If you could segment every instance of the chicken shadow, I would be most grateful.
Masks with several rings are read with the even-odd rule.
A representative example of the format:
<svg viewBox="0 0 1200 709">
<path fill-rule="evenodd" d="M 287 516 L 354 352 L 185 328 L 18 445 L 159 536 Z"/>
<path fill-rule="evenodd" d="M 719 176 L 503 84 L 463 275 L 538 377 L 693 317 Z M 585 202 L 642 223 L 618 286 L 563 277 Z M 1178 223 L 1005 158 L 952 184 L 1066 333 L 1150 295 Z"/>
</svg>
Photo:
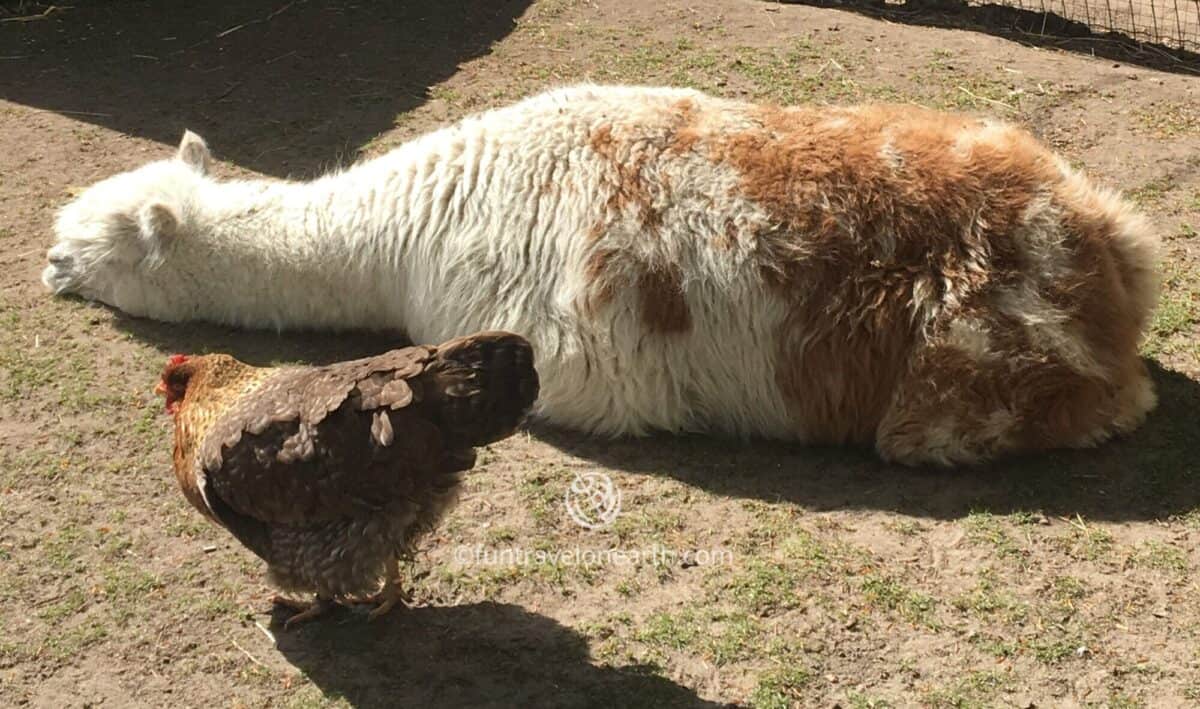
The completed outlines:
<svg viewBox="0 0 1200 709">
<path fill-rule="evenodd" d="M 186 127 L 201 133 L 221 156 L 241 166 L 276 176 L 308 177 L 329 167 L 329 161 L 351 162 L 362 144 L 393 126 L 397 115 L 425 103 L 431 87 L 454 74 L 461 63 L 489 52 L 492 44 L 508 34 L 531 0 L 442 0 L 438 2 L 359 3 L 334 0 L 248 0 L 223 3 L 187 3 L 168 0 L 116 3 L 99 0 L 77 0 L 68 7 L 34 2 L 20 6 L 27 17 L 49 11 L 37 20 L 0 22 L 0 98 L 100 125 L 124 133 L 175 145 Z"/>
<path fill-rule="evenodd" d="M 1200 508 L 1200 382 L 1149 362 L 1161 402 L 1142 427 L 1131 435 L 1091 450 L 1052 452 L 1008 459 L 994 464 L 957 470 L 912 469 L 881 462 L 871 451 L 686 436 L 658 436 L 650 440 L 607 440 L 539 425 L 534 428 L 535 436 L 574 456 L 623 471 L 665 475 L 720 495 L 797 503 L 812 510 L 859 509 L 889 510 L 919 517 L 950 519 L 981 511 L 1005 514 L 1021 511 L 1039 511 L 1047 515 L 1110 520 L 1164 519 Z"/>
<path fill-rule="evenodd" d="M 641 666 L 605 667 L 590 663 L 586 638 L 552 619 L 513 605 L 486 602 L 449 607 L 417 607 L 395 611 L 369 624 L 358 614 L 341 614 L 276 636 L 277 649 L 330 697 L 342 696 L 355 707 L 440 706 L 500 707 L 539 706 L 574 707 L 621 706 L 701 707 L 726 706 L 701 700 L 693 691 L 653 674 Z"/>
</svg>

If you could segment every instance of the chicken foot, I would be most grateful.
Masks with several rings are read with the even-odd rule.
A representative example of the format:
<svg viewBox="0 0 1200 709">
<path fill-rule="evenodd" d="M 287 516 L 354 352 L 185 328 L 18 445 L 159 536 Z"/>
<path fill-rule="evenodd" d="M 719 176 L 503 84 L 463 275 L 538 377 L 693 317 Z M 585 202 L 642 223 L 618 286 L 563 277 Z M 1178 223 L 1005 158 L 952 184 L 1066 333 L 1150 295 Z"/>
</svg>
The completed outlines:
<svg viewBox="0 0 1200 709">
<path fill-rule="evenodd" d="M 412 594 L 404 589 L 401 579 L 398 559 L 392 559 L 387 564 L 385 581 L 380 591 L 366 598 L 363 603 L 377 604 L 375 608 L 368 613 L 368 620 L 373 621 L 386 614 L 397 605 L 403 606 L 412 602 Z"/>
<path fill-rule="evenodd" d="M 311 601 L 296 600 L 277 595 L 272 598 L 272 603 L 297 611 L 296 613 L 283 622 L 285 630 L 290 630 L 293 626 L 313 620 L 326 614 L 334 608 L 334 602 L 330 599 L 317 596 Z"/>
</svg>

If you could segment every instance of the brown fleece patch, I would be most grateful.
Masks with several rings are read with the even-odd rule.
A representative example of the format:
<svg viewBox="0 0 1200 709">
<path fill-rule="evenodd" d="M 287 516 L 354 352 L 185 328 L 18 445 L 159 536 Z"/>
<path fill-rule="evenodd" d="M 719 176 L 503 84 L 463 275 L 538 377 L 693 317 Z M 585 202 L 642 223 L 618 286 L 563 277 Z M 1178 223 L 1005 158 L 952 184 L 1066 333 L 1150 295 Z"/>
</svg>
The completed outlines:
<svg viewBox="0 0 1200 709">
<path fill-rule="evenodd" d="M 1031 204 L 1062 178 L 1053 155 L 1021 130 L 910 107 L 880 106 L 855 109 L 763 108 L 751 112 L 760 127 L 725 136 L 711 145 L 711 160 L 731 165 L 742 175 L 741 193 L 766 208 L 780 227 L 756 236 L 763 259 L 763 279 L 793 305 L 779 332 L 777 381 L 797 417 L 801 430 L 818 440 L 870 440 L 914 354 L 938 320 L 943 324 L 969 304 L 988 310 L 992 295 L 1029 277 L 1036 255 L 1017 237 Z"/>
<path fill-rule="evenodd" d="M 891 394 L 901 374 L 917 331 L 907 311 L 911 291 L 910 276 L 898 271 L 866 272 L 858 278 L 847 278 L 839 268 L 818 268 L 811 271 L 810 293 L 794 299 L 779 332 L 776 379 L 798 420 L 803 437 L 808 441 L 834 443 L 869 443 L 890 400 Z"/>
<path fill-rule="evenodd" d="M 602 124 L 591 132 L 590 141 L 590 145 L 595 152 L 607 158 L 611 157 L 613 153 L 613 147 L 612 124 Z"/>
<path fill-rule="evenodd" d="M 654 207 L 654 196 L 645 175 L 663 156 L 690 150 L 701 137 L 695 126 L 697 106 L 691 99 L 680 99 L 670 108 L 670 124 L 661 135 L 631 140 L 622 136 L 620 126 L 608 122 L 591 131 L 589 145 L 607 165 L 606 186 L 609 190 L 605 214 L 588 231 L 588 242 L 598 242 L 611 226 L 626 215 L 632 215 L 652 239 L 664 221 L 662 213 Z M 631 256 L 609 249 L 600 249 L 592 252 L 585 263 L 584 276 L 588 289 L 584 311 L 593 315 L 613 301 L 617 288 L 627 286 L 637 287 L 640 316 L 648 331 L 661 334 L 685 332 L 692 328 L 691 314 L 684 295 L 682 274 L 678 266 L 652 267 Z M 664 175 L 656 175 L 658 189 L 665 192 L 671 189 Z M 736 238 L 735 226 L 730 222 L 726 228 L 728 239 Z"/>
<path fill-rule="evenodd" d="M 686 301 L 681 270 L 675 265 L 655 268 L 636 261 L 614 250 L 598 249 L 592 252 L 585 263 L 584 274 L 588 286 L 582 306 L 583 312 L 593 317 L 614 301 L 618 289 L 631 286 L 637 289 L 640 317 L 648 332 L 660 334 L 688 332 L 692 325 L 690 309 Z"/>
<path fill-rule="evenodd" d="M 602 221 L 593 224 L 589 229 L 587 235 L 587 243 L 594 243 L 604 236 L 608 228 L 608 224 Z"/>
<path fill-rule="evenodd" d="M 679 333 L 686 332 L 691 329 L 691 313 L 685 298 L 680 270 L 676 265 L 661 269 L 644 269 L 639 277 L 637 286 L 641 305 L 641 317 L 648 330 L 660 334 Z"/>
<path fill-rule="evenodd" d="M 603 124 L 591 132 L 590 145 L 593 151 L 607 163 L 609 170 L 605 180 L 610 191 L 606 204 L 612 218 L 618 218 L 618 215 L 632 211 L 643 228 L 654 231 L 662 224 L 662 214 L 653 207 L 653 196 L 642 174 L 651 156 L 651 147 L 643 143 L 622 140 L 613 134 L 613 124 Z"/>
<path fill-rule="evenodd" d="M 676 102 L 672 108 L 674 127 L 666 147 L 666 153 L 674 155 L 679 155 L 691 151 L 701 139 L 701 132 L 697 124 L 697 109 L 694 102 L 690 99 L 683 99 Z"/>
<path fill-rule="evenodd" d="M 613 301 L 617 287 L 615 271 L 612 264 L 618 255 L 616 251 L 605 249 L 597 249 L 591 253 L 585 263 L 584 272 L 585 281 L 588 285 L 581 307 L 582 311 L 593 316 Z"/>
<path fill-rule="evenodd" d="M 724 228 L 715 241 L 716 246 L 722 250 L 729 250 L 735 247 L 738 242 L 738 235 L 739 231 L 736 223 L 732 220 L 727 219 L 724 224 Z"/>
</svg>

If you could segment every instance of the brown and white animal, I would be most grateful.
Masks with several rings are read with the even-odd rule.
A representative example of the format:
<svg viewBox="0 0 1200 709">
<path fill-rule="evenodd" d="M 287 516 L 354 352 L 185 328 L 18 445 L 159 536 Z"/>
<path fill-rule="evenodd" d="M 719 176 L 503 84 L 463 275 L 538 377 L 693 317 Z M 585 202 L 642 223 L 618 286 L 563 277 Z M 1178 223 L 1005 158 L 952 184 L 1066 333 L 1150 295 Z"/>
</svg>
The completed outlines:
<svg viewBox="0 0 1200 709">
<path fill-rule="evenodd" d="M 315 367 L 257 368 L 226 355 L 172 356 L 157 387 L 175 421 L 174 471 L 185 497 L 207 517 L 229 530 L 240 542 L 268 563 L 270 579 L 286 591 L 316 593 L 317 602 L 289 620 L 289 624 L 323 613 L 332 602 L 360 598 L 383 586 L 373 618 L 403 599 L 398 565 L 455 501 L 462 474 L 476 462 L 473 448 L 510 436 L 537 397 L 538 385 L 530 344 L 518 336 L 494 331 L 453 340 L 437 347 L 411 347 L 360 360 Z"/>
<path fill-rule="evenodd" d="M 186 135 L 177 156 L 98 183 L 61 211 L 43 280 L 52 290 L 97 299 L 136 315 L 168 320 L 204 319 L 244 326 L 288 328 L 401 328 L 417 341 L 439 341 L 458 333 L 498 327 L 525 335 L 538 352 L 543 388 L 538 413 L 555 423 L 603 434 L 641 434 L 654 429 L 721 432 L 807 441 L 873 444 L 884 458 L 906 462 L 971 463 L 1015 451 L 1092 445 L 1137 426 L 1156 401 L 1137 347 L 1156 299 L 1155 236 L 1124 200 L 1097 186 L 1018 127 L 904 106 L 779 108 L 714 98 L 691 90 L 612 86 L 562 88 L 468 118 L 340 173 L 309 182 L 220 181 L 207 176 L 208 150 L 198 136 Z"/>
</svg>

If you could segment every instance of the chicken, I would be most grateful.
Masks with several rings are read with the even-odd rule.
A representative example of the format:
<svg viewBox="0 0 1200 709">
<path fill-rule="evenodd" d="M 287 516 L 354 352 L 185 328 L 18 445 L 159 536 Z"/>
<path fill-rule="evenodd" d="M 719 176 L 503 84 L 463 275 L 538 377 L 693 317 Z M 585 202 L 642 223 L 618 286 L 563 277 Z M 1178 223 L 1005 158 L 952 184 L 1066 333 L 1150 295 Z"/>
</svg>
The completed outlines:
<svg viewBox="0 0 1200 709">
<path fill-rule="evenodd" d="M 511 436 L 537 397 L 539 386 L 530 343 L 511 333 L 489 332 L 456 339 L 439 346 L 414 346 L 368 358 L 317 367 L 258 368 L 227 355 L 171 356 L 157 388 L 174 420 L 174 471 L 186 500 L 267 563 L 269 580 L 288 593 L 315 593 L 315 603 L 276 597 L 276 602 L 302 611 L 288 619 L 287 626 L 316 617 L 338 602 L 373 602 L 372 620 L 406 599 L 398 563 L 411 556 L 417 541 L 434 527 L 455 501 L 463 473 L 476 462 L 473 448 Z"/>
</svg>

